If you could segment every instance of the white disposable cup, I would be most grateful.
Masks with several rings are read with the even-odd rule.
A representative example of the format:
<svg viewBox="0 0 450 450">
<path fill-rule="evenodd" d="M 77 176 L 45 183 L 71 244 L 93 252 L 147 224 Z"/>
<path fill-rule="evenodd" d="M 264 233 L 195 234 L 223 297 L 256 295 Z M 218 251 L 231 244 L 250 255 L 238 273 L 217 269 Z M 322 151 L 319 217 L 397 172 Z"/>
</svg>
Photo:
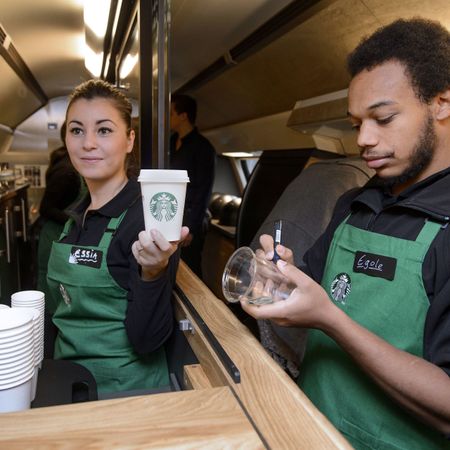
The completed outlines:
<svg viewBox="0 0 450 450">
<path fill-rule="evenodd" d="M 31 339 L 23 341 L 19 341 L 16 345 L 7 347 L 0 347 L 0 361 L 18 353 L 24 351 L 29 348 L 31 347 L 35 347 L 35 342 L 34 338 Z"/>
<path fill-rule="evenodd" d="M 30 392 L 31 397 L 30 398 L 32 403 L 34 401 L 36 396 L 38 379 L 39 367 L 37 364 L 34 369 L 34 373 L 32 378 L 31 393 Z"/>
<path fill-rule="evenodd" d="M 242 299 L 245 299 L 251 303 L 259 304 L 260 301 L 264 300 L 268 303 L 287 299 L 296 286 L 287 279 L 280 271 L 275 263 L 262 257 L 256 255 L 250 247 L 241 247 L 233 253 L 226 264 L 222 278 L 222 289 L 226 300 L 232 303 L 238 302 Z"/>
<path fill-rule="evenodd" d="M 3 367 L 0 371 L 0 386 L 5 378 L 6 379 L 17 376 L 18 374 L 34 369 L 34 362 L 29 359 L 25 359 L 27 360 L 22 360 L 10 365 L 11 366 Z"/>
<path fill-rule="evenodd" d="M 15 340 L 4 343 L 0 340 L 0 354 L 6 353 L 17 347 L 21 347 L 27 345 L 33 345 L 34 341 L 34 337 L 32 333 L 28 334 Z"/>
<path fill-rule="evenodd" d="M 31 375 L 19 384 L 8 388 L 0 390 L 0 413 L 15 412 L 30 409 L 31 401 L 32 375 Z"/>
<path fill-rule="evenodd" d="M 30 361 L 34 365 L 34 346 L 32 342 L 31 345 L 18 350 L 16 352 L 5 354 L 5 356 L 0 359 L 0 370 L 3 368 L 8 367 L 17 363 L 21 361 Z"/>
<path fill-rule="evenodd" d="M 180 238 L 183 218 L 187 184 L 189 180 L 186 170 L 150 169 L 141 169 L 138 180 L 141 186 L 145 226 L 146 232 L 154 229 L 158 230 L 168 241 L 178 241 Z"/>
<path fill-rule="evenodd" d="M 26 328 L 21 329 L 14 334 L 8 334 L 4 336 L 0 332 L 0 348 L 7 348 L 25 340 L 29 339 L 33 339 L 33 324 L 32 324 Z"/>
<path fill-rule="evenodd" d="M 25 366 L 19 366 L 15 368 L 15 370 L 8 373 L 2 374 L 0 378 L 0 389 L 11 387 L 14 382 L 22 380 L 29 376 L 30 378 L 34 372 L 35 366 L 29 366 L 23 365 Z"/>
<path fill-rule="evenodd" d="M 11 295 L 11 306 L 15 306 L 16 302 L 23 306 L 31 304 L 33 306 L 35 306 L 41 302 L 45 302 L 45 296 L 44 292 L 35 290 L 27 290 L 23 291 L 19 291 Z"/>
</svg>

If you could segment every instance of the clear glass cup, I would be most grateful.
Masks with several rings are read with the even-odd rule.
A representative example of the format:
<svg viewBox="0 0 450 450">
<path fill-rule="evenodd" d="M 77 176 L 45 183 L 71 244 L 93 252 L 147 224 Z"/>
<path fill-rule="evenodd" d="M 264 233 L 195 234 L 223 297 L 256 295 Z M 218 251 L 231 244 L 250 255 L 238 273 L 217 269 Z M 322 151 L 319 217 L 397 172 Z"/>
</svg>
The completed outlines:
<svg viewBox="0 0 450 450">
<path fill-rule="evenodd" d="M 264 258 L 256 255 L 250 247 L 241 247 L 233 253 L 226 264 L 222 278 L 222 287 L 223 293 L 227 301 L 234 303 L 239 301 L 245 298 L 251 304 L 259 305 L 272 303 L 276 301 L 284 300 L 289 296 L 296 286 L 287 279 L 279 270 L 275 263 Z"/>
</svg>

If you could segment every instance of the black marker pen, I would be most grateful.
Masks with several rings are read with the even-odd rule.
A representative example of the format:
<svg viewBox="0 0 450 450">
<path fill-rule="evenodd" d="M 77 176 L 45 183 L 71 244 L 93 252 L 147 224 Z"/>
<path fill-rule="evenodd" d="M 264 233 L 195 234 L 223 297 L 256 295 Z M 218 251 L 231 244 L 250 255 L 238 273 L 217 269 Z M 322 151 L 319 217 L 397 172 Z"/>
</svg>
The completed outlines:
<svg viewBox="0 0 450 450">
<path fill-rule="evenodd" d="M 279 220 L 274 222 L 274 233 L 273 237 L 274 241 L 274 255 L 272 259 L 272 260 L 275 264 L 280 258 L 278 254 L 275 249 L 278 244 L 281 244 L 282 221 L 282 220 Z"/>
</svg>

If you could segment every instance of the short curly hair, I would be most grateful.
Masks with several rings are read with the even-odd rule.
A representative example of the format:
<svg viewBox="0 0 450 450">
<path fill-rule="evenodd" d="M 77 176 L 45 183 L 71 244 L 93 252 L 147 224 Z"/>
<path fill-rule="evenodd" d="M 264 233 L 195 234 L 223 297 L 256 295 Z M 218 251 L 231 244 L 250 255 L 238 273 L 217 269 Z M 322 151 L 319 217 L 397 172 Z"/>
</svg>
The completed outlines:
<svg viewBox="0 0 450 450">
<path fill-rule="evenodd" d="M 371 36 L 364 38 L 348 57 L 347 64 L 350 75 L 354 77 L 364 70 L 370 70 L 379 65 L 392 60 L 398 61 L 405 67 L 406 73 L 410 80 L 415 93 L 422 102 L 428 103 L 437 95 L 450 87 L 450 32 L 438 22 L 419 18 L 414 18 L 409 20 L 400 19 L 375 31 Z"/>
</svg>

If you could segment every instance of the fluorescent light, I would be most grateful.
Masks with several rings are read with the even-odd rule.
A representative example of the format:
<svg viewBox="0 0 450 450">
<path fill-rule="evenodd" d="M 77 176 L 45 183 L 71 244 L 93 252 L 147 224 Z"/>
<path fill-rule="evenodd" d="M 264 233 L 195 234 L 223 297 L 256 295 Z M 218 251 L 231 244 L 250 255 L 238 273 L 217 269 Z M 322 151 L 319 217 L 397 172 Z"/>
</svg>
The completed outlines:
<svg viewBox="0 0 450 450">
<path fill-rule="evenodd" d="M 124 79 L 129 75 L 136 64 L 139 58 L 138 59 L 138 54 L 133 55 L 129 54 L 127 54 L 121 65 L 120 72 L 120 79 Z"/>
<path fill-rule="evenodd" d="M 110 7 L 110 0 L 85 0 L 84 5 L 84 21 L 86 26 L 89 27 L 98 38 L 103 38 L 106 32 Z"/>
<path fill-rule="evenodd" d="M 85 48 L 85 66 L 88 71 L 95 77 L 99 77 L 101 72 L 102 65 L 103 59 L 103 52 L 98 53 L 94 52 L 86 43 Z"/>
<path fill-rule="evenodd" d="M 236 158 L 254 158 L 258 156 L 254 154 L 246 152 L 226 152 L 221 154 L 224 156 Z"/>
</svg>

